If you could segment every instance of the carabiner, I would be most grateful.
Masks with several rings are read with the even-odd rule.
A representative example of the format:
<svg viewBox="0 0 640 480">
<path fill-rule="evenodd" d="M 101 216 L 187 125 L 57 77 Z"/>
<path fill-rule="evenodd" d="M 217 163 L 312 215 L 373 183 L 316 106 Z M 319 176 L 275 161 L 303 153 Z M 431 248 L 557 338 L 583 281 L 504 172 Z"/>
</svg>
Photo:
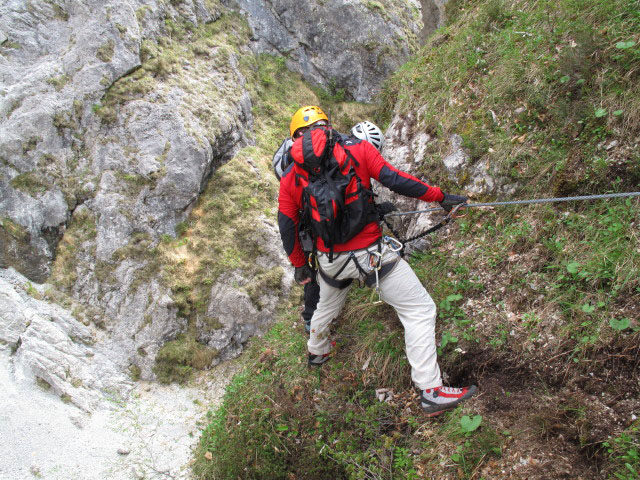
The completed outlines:
<svg viewBox="0 0 640 480">
<path fill-rule="evenodd" d="M 308 259 L 308 263 L 309 267 L 313 270 L 317 270 L 318 268 L 318 259 L 316 254 L 315 256 L 313 252 L 309 255 Z M 315 266 L 314 264 L 315 262 Z"/>
<path fill-rule="evenodd" d="M 383 303 L 381 299 L 379 283 L 379 278 L 378 271 L 379 273 L 379 268 L 377 268 L 373 271 L 375 271 L 376 283 L 375 287 L 372 292 L 370 297 L 370 301 L 373 305 L 377 305 Z M 374 302 L 374 295 L 376 295 L 377 293 L 378 300 Z"/>
<path fill-rule="evenodd" d="M 382 253 L 377 251 L 369 251 L 369 265 L 371 269 L 375 272 L 375 276 L 376 282 L 370 298 L 371 303 L 375 305 L 382 303 L 380 294 L 379 279 L 379 272 L 382 266 Z M 378 295 L 378 300 L 374 302 L 374 295 Z"/>
<path fill-rule="evenodd" d="M 388 236 L 383 236 L 383 240 L 387 245 L 389 249 L 393 252 L 397 252 L 401 251 L 404 247 L 404 245 L 398 240 L 392 237 Z"/>
<path fill-rule="evenodd" d="M 455 205 L 448 213 L 446 217 L 447 218 L 455 218 L 455 215 L 458 209 L 459 209 L 462 207 L 468 205 L 466 203 L 462 203 Z"/>
<path fill-rule="evenodd" d="M 369 253 L 369 265 L 371 269 L 376 270 L 376 273 L 381 267 L 381 265 L 382 253 L 376 251 L 367 252 Z"/>
<path fill-rule="evenodd" d="M 383 303 L 383 301 L 381 299 L 380 292 L 378 288 L 377 288 L 373 290 L 370 297 L 370 302 L 374 305 L 378 305 Z M 378 299 L 377 301 L 374 301 L 374 297 L 377 293 Z"/>
</svg>

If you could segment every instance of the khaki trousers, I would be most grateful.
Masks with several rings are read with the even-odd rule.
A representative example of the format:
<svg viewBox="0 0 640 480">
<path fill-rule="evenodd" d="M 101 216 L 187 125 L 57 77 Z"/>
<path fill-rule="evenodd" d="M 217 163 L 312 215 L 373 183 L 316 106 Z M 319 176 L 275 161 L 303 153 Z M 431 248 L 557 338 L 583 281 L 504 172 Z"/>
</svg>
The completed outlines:
<svg viewBox="0 0 640 480">
<path fill-rule="evenodd" d="M 435 388 L 442 385 L 441 375 L 437 360 L 435 333 L 436 305 L 406 261 L 400 259 L 393 270 L 379 281 L 381 299 L 393 307 L 396 311 L 405 331 L 405 351 L 411 367 L 411 374 L 414 384 L 421 389 Z M 318 355 L 329 353 L 331 349 L 329 337 L 329 327 L 332 320 L 338 316 L 346 300 L 350 287 L 339 289 L 331 286 L 318 274 L 318 282 L 320 286 L 320 299 L 311 321 L 311 331 L 308 343 L 308 349 L 311 354 Z M 349 260 L 349 252 L 342 252 L 330 263 L 327 254 L 318 253 L 319 268 L 327 275 L 332 277 L 349 261 L 336 280 L 340 280 L 349 278 L 358 279 L 363 276 L 352 260 Z M 367 272 L 373 271 L 370 265 L 370 252 L 377 252 L 377 245 L 354 252 L 359 265 Z M 397 255 L 383 243 L 382 256 L 382 264 L 395 260 Z"/>
</svg>

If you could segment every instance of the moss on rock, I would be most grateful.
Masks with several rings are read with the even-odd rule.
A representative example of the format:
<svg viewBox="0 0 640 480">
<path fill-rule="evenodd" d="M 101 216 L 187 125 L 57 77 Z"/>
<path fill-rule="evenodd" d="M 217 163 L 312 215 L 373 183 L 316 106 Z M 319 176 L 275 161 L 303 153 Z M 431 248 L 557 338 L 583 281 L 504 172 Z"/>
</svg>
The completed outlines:
<svg viewBox="0 0 640 480">
<path fill-rule="evenodd" d="M 197 342 L 193 336 L 187 335 L 181 335 L 175 340 L 165 343 L 162 348 L 158 351 L 153 369 L 160 382 L 165 383 L 170 383 L 174 382 L 181 383 L 188 381 L 193 369 L 204 369 L 210 367 L 213 361 L 219 353 L 216 350 L 203 345 Z"/>
</svg>

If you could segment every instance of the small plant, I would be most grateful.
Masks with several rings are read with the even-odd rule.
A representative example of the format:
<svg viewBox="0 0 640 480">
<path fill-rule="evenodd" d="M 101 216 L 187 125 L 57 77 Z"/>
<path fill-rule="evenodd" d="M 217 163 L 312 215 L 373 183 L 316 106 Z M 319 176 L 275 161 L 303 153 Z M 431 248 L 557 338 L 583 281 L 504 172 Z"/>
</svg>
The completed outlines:
<svg viewBox="0 0 640 480">
<path fill-rule="evenodd" d="M 601 118 L 606 116 L 608 113 L 606 109 L 604 108 L 596 108 L 594 112 L 594 116 L 597 118 Z"/>
<path fill-rule="evenodd" d="M 140 379 L 141 375 L 141 370 L 139 366 L 134 364 L 133 364 L 129 366 L 129 370 L 131 378 L 133 381 L 137 381 Z"/>
<path fill-rule="evenodd" d="M 439 356 L 443 354 L 446 348 L 449 344 L 454 344 L 458 342 L 458 338 L 453 335 L 449 332 L 445 331 L 442 335 L 440 344 L 437 350 L 438 350 L 438 354 Z"/>
<path fill-rule="evenodd" d="M 460 420 L 460 427 L 462 432 L 466 435 L 468 435 L 477 430 L 481 425 L 483 419 L 481 415 L 475 415 L 473 418 L 465 415 Z"/>
<path fill-rule="evenodd" d="M 627 41 L 621 41 L 616 43 L 615 47 L 618 49 L 622 50 L 626 50 L 631 48 L 635 46 L 635 42 L 631 40 Z"/>
<path fill-rule="evenodd" d="M 67 83 L 69 83 L 70 79 L 70 77 L 66 74 L 65 74 L 58 76 L 49 78 L 46 82 L 51 85 L 58 91 L 62 90 Z"/>
<path fill-rule="evenodd" d="M 463 299 L 463 296 L 459 294 L 451 294 L 453 295 L 448 295 L 445 299 L 440 302 L 439 307 L 444 310 L 448 312 L 452 311 L 454 308 L 454 304 L 459 301 Z"/>
<path fill-rule="evenodd" d="M 38 300 L 42 300 L 42 296 L 40 293 L 31 283 L 32 282 L 27 282 L 26 285 L 26 291 L 28 295 Z"/>
<path fill-rule="evenodd" d="M 493 429 L 489 428 L 478 430 L 478 428 L 482 422 L 482 417 L 477 415 L 472 418 L 468 417 L 462 417 L 460 427 L 460 432 L 464 435 L 465 441 L 456 447 L 455 453 L 451 455 L 451 460 L 456 464 L 458 476 L 455 478 L 463 478 L 468 479 L 473 478 L 474 474 L 482 463 L 493 457 L 500 457 L 502 454 L 502 439 Z M 462 419 L 466 418 L 470 419 L 464 423 L 468 429 L 474 428 L 470 431 L 465 431 L 462 426 Z"/>
<path fill-rule="evenodd" d="M 93 104 L 91 108 L 93 113 L 97 115 L 105 124 L 114 124 L 117 120 L 117 112 L 115 108 L 111 106 L 109 106 L 98 104 Z"/>
<path fill-rule="evenodd" d="M 609 320 L 609 324 L 611 328 L 619 332 L 621 332 L 625 330 L 630 327 L 631 323 L 630 319 L 628 318 L 616 319 L 613 318 Z"/>
<path fill-rule="evenodd" d="M 613 439 L 603 443 L 604 448 L 617 465 L 613 473 L 614 477 L 620 480 L 634 480 L 639 478 L 640 474 L 640 423 L 636 420 L 633 425 L 621 434 Z"/>
<path fill-rule="evenodd" d="M 96 50 L 96 57 L 103 62 L 107 63 L 111 61 L 114 54 L 115 44 L 111 39 Z"/>
<path fill-rule="evenodd" d="M 27 172 L 14 177 L 11 181 L 11 186 L 28 194 L 36 194 L 45 192 L 49 188 L 49 183 L 38 172 Z"/>
<path fill-rule="evenodd" d="M 203 369 L 209 367 L 218 353 L 217 351 L 199 343 L 192 336 L 183 334 L 175 340 L 166 343 L 158 352 L 153 369 L 154 373 L 158 376 L 158 380 L 163 383 L 171 383 L 173 382 L 184 383 L 188 381 L 193 369 Z"/>
<path fill-rule="evenodd" d="M 374 0 L 367 0 L 366 3 L 367 8 L 373 11 L 379 11 L 382 13 L 386 12 L 385 11 L 385 7 L 381 2 Z"/>
</svg>

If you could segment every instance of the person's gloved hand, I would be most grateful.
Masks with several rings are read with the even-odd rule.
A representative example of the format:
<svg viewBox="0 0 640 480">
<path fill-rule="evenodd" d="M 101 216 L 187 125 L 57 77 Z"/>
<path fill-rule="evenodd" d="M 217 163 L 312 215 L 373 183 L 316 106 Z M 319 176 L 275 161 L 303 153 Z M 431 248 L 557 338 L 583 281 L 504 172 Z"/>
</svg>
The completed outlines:
<svg viewBox="0 0 640 480">
<path fill-rule="evenodd" d="M 294 280 L 299 284 L 303 285 L 310 282 L 312 278 L 313 273 L 309 265 L 306 264 L 301 267 L 295 267 Z"/>
<path fill-rule="evenodd" d="M 448 214 L 454 206 L 465 203 L 467 202 L 468 198 L 464 196 L 450 194 L 444 193 L 444 199 L 440 203 L 441 206 Z"/>
<path fill-rule="evenodd" d="M 391 202 L 386 201 L 388 202 L 384 202 L 377 204 L 377 208 L 380 215 L 385 215 L 392 212 L 397 210 L 397 207 Z"/>
</svg>

